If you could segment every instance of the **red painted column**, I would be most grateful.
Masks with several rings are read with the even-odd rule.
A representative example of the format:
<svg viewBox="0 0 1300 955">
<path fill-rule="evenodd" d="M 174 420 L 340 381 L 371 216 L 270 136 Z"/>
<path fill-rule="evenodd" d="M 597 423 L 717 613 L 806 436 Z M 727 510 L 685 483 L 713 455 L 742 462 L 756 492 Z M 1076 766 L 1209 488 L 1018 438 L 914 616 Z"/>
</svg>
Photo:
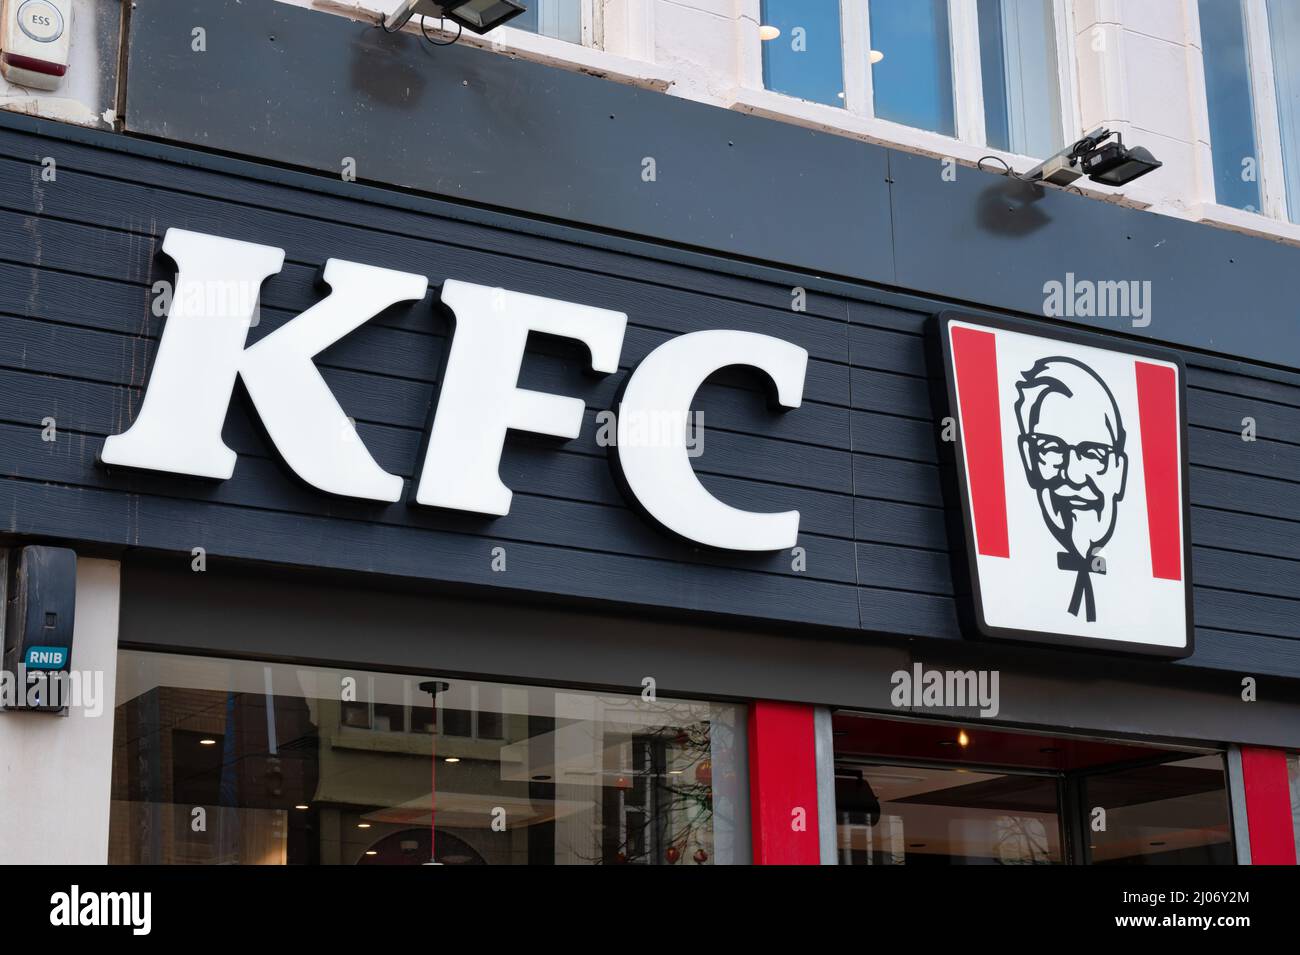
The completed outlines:
<svg viewBox="0 0 1300 955">
<path fill-rule="evenodd" d="M 1285 751 L 1255 747 L 1241 747 L 1241 757 L 1252 865 L 1296 865 L 1297 858 Z"/>
<path fill-rule="evenodd" d="M 759 701 L 750 706 L 748 721 L 753 863 L 763 865 L 817 865 L 820 861 L 817 804 L 817 782 L 813 707 L 799 704 Z"/>
</svg>

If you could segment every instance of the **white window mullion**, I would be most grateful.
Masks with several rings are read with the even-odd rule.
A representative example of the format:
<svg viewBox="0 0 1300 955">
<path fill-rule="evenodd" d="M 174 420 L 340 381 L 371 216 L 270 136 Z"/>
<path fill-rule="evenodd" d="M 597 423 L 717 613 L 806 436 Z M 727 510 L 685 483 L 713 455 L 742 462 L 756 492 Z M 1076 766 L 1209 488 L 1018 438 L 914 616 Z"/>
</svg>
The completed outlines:
<svg viewBox="0 0 1300 955">
<path fill-rule="evenodd" d="M 844 68 L 845 108 L 852 114 L 868 118 L 874 116 L 873 99 L 872 70 L 870 59 L 870 23 L 868 5 L 869 0 L 843 0 L 841 7 L 842 52 Z"/>
<path fill-rule="evenodd" d="M 1074 4 L 1068 0 L 1053 0 L 1054 32 L 1057 50 L 1057 67 L 1059 88 L 1062 146 L 1075 142 L 1087 131 L 1082 129 L 1078 89 L 1077 51 L 1074 40 Z"/>
<path fill-rule="evenodd" d="M 978 11 L 977 0 L 949 0 L 949 21 L 955 119 L 957 138 L 966 143 L 981 147 L 987 145 L 978 26 Z"/>
<path fill-rule="evenodd" d="M 1267 10 L 1263 0 L 1243 0 L 1248 67 L 1252 78 L 1252 95 L 1256 133 L 1257 171 L 1263 215 L 1287 220 L 1286 181 Z"/>
<path fill-rule="evenodd" d="M 601 26 L 603 18 L 603 10 L 597 0 L 581 0 L 581 45 L 592 48 L 603 48 L 603 30 Z"/>
</svg>

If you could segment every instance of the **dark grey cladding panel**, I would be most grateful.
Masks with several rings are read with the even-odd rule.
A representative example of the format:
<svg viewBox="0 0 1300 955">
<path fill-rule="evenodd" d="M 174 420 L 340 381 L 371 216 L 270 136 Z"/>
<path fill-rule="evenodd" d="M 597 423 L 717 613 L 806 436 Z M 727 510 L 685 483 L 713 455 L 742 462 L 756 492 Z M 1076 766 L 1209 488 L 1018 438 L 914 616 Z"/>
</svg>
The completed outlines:
<svg viewBox="0 0 1300 955">
<path fill-rule="evenodd" d="M 1133 326 L 1133 316 L 1063 315 L 1061 319 L 1089 327 L 1295 368 L 1300 366 L 1300 335 L 1291 285 L 1280 277 L 1294 275 L 1300 263 L 1300 251 L 1290 246 L 1168 216 L 1126 209 L 1064 190 L 1024 183 L 991 173 L 960 169 L 954 181 L 945 180 L 940 160 L 893 152 L 890 165 L 897 285 L 955 299 L 1043 316 L 1046 282 L 1066 283 L 1069 275 L 1091 282 L 1149 282 L 1150 315 L 1145 326 Z"/>
<path fill-rule="evenodd" d="M 402 185 L 429 193 L 762 259 L 885 281 L 892 280 L 886 151 L 880 148 L 459 45 L 434 48 L 414 34 L 388 35 L 378 26 L 264 0 L 135 0 L 131 17 L 126 120 L 129 131 L 341 174 L 345 158 L 353 159 L 358 180 Z M 191 30 L 206 29 L 206 52 L 193 52 Z M 646 159 L 654 162 L 654 181 L 642 178 Z M 789 236 L 809 239 L 792 247 Z"/>
<path fill-rule="evenodd" d="M 6 533 L 119 554 L 141 547 L 187 568 L 192 547 L 204 546 L 212 568 L 248 562 L 329 570 L 357 583 L 376 580 L 623 608 L 624 616 L 732 621 L 788 655 L 792 633 L 830 661 L 850 659 L 852 645 L 904 648 L 926 661 L 961 647 L 927 385 L 922 328 L 938 301 L 492 213 L 406 194 L 0 115 L 0 508 Z M 94 463 L 105 436 L 124 430 L 138 410 L 164 321 L 150 314 L 150 283 L 171 273 L 157 246 L 170 225 L 284 246 L 289 264 L 265 285 L 259 337 L 283 324 L 323 295 L 315 275 L 330 255 L 425 273 L 436 284 L 448 275 L 629 312 L 621 371 L 602 379 L 583 374 L 584 354 L 553 339 L 531 343 L 521 378 L 525 386 L 582 397 L 590 408 L 579 440 L 563 443 L 511 435 L 501 473 L 516 495 L 511 513 L 499 521 L 414 507 L 339 500 L 305 488 L 289 475 L 242 401 L 235 401 L 224 435 L 240 460 L 227 483 L 106 470 Z M 1196 655 L 1159 673 L 1211 670 L 1300 677 L 1300 577 L 1300 374 L 1188 352 L 1192 522 L 1198 631 Z M 788 556 L 709 553 L 668 538 L 644 522 L 620 493 L 596 438 L 594 416 L 646 352 L 677 334 L 713 326 L 765 332 L 800 343 L 812 353 L 803 407 L 777 416 L 767 409 L 753 374 L 721 374 L 700 393 L 707 445 L 696 466 L 706 486 L 735 506 L 763 510 L 800 509 L 807 568 L 797 572 Z M 322 373 L 381 466 L 410 479 L 416 469 L 449 329 L 427 300 L 388 310 L 319 357 Z M 842 671 L 823 701 L 875 707 L 874 691 L 854 692 L 854 671 Z M 976 651 L 989 666 L 1011 666 L 1024 652 L 986 647 Z M 45 155 L 58 159 L 58 183 L 42 184 L 38 170 Z M 808 312 L 791 312 L 790 288 L 808 288 Z M 507 573 L 491 571 L 491 547 L 507 546 Z M 1241 442 L 1241 418 L 1257 421 L 1258 441 Z M 59 440 L 41 441 L 41 422 L 56 417 Z M 828 674 L 812 659 L 800 670 L 808 682 Z"/>
</svg>

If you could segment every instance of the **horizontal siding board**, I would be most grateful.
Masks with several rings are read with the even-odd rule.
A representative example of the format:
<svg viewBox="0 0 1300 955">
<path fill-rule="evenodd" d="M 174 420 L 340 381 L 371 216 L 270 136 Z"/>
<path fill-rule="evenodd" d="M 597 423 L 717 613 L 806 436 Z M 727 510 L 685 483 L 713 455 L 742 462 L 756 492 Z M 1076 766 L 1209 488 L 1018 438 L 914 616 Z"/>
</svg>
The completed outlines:
<svg viewBox="0 0 1300 955">
<path fill-rule="evenodd" d="M 164 497 L 183 497 L 246 508 L 331 518 L 343 522 L 379 523 L 486 537 L 500 541 L 519 541 L 692 563 L 719 564 L 762 573 L 792 575 L 851 583 L 854 579 L 851 541 L 803 534 L 799 542 L 810 555 L 807 571 L 793 571 L 789 554 L 716 555 L 661 534 L 625 506 L 605 506 L 516 493 L 508 516 L 498 518 L 412 506 L 404 501 L 391 505 L 333 497 L 286 478 L 283 468 L 276 462 L 255 458 L 242 458 L 230 480 L 218 482 L 115 469 L 111 473 L 95 466 L 103 441 L 86 436 L 68 435 L 62 441 L 42 442 L 39 435 L 0 425 L 0 465 L 6 473 L 28 480 Z M 340 522 L 341 533 L 346 536 L 351 530 Z"/>
<path fill-rule="evenodd" d="M 343 525 L 327 518 L 252 510 L 213 503 L 10 480 L 0 487 L 0 511 L 10 516 L 4 527 L 9 533 L 120 546 L 134 545 L 182 554 L 186 563 L 195 541 L 207 541 L 209 560 L 223 557 L 378 574 L 634 604 L 836 627 L 855 627 L 857 621 L 853 586 L 737 570 L 519 543 L 509 545 L 506 574 L 491 572 L 491 538 L 429 531 L 418 527 L 346 522 L 347 535 L 339 533 Z"/>
<path fill-rule="evenodd" d="M 1290 480 L 1259 477 L 1234 471 L 1192 466 L 1189 475 L 1190 499 L 1194 505 L 1216 506 L 1258 516 L 1300 520 L 1300 484 Z"/>
<path fill-rule="evenodd" d="M 312 187 L 320 181 L 306 176 L 307 188 L 291 188 L 268 181 L 254 164 L 249 166 L 251 178 L 139 156 L 125 157 L 111 150 L 0 128 L 0 153 L 24 161 L 29 170 L 16 170 L 16 178 L 25 191 L 38 189 L 43 159 L 53 157 L 60 171 L 72 170 L 132 187 L 141 182 L 165 183 L 168 190 L 224 200 L 234 207 L 270 208 L 319 221 L 363 225 L 381 232 L 455 242 L 472 249 L 488 248 L 520 258 L 533 257 L 583 271 L 608 274 L 785 309 L 791 306 L 793 288 L 603 248 L 585 242 L 542 240 L 522 230 L 500 228 L 468 221 L 461 207 L 431 199 L 420 199 L 422 207 L 443 213 L 431 215 L 406 208 L 409 195 L 357 184 L 354 191 L 367 197 L 366 201 L 343 197 Z M 805 288 L 806 313 L 845 321 L 849 304 L 842 298 Z M 141 220 L 133 214 L 129 221 L 137 225 Z"/>
<path fill-rule="evenodd" d="M 288 260 L 315 271 L 331 256 L 426 275 L 436 265 L 431 281 L 438 284 L 443 276 L 622 311 L 652 327 L 680 333 L 698 329 L 699 296 L 666 286 L 633 281 L 616 276 L 572 270 L 496 252 L 492 247 L 468 248 L 414 236 L 369 230 L 342 223 L 323 224 L 267 208 L 250 208 L 159 188 L 139 186 L 66 172 L 54 186 L 31 181 L 26 166 L 0 160 L 0 208 L 27 218 L 29 234 L 57 221 L 60 241 L 66 241 L 69 231 L 84 225 L 92 236 L 107 229 L 135 228 L 140 231 L 118 233 L 123 241 L 144 247 L 160 243 L 167 227 L 192 229 L 286 249 Z M 843 322 L 726 298 L 711 298 L 709 304 L 713 325 L 784 336 L 820 358 L 838 361 L 847 359 Z M 268 302 L 278 305 L 273 278 L 267 282 Z M 150 208 L 149 222 L 139 220 L 140 208 Z"/>
<path fill-rule="evenodd" d="M 1300 445 L 1300 408 L 1260 400 L 1190 387 L 1187 402 L 1189 423 L 1216 430 L 1237 433 L 1238 439 L 1246 427 L 1244 419 L 1253 419 L 1256 440 L 1275 441 Z M 1244 451 L 1249 451 L 1251 442 L 1242 441 Z"/>
<path fill-rule="evenodd" d="M 1230 372 L 1220 368 L 1213 368 L 1194 363 L 1188 366 L 1188 386 L 1230 395 L 1235 395 L 1300 409 L 1300 376 L 1284 375 L 1290 381 L 1283 381 Z M 1272 369 L 1259 369 L 1262 373 Z"/>
<path fill-rule="evenodd" d="M 1300 601 L 1300 562 L 1247 553 L 1198 547 L 1193 550 L 1193 578 L 1198 584 L 1206 587 L 1232 590 Z M 1296 636 L 1300 636 L 1300 602 L 1293 609 L 1297 619 Z"/>
<path fill-rule="evenodd" d="M 84 381 L 56 379 L 33 373 L 0 369 L 0 421 L 19 427 L 9 434 L 21 447 L 40 447 L 41 421 L 53 416 L 59 434 L 78 433 L 99 439 L 127 428 L 126 405 L 138 403 L 138 394 L 130 396 L 125 388 Z M 513 435 L 508 438 L 500 472 L 507 486 L 522 492 L 620 506 L 627 502 L 615 485 L 606 455 L 577 453 L 554 447 L 554 443 Z M 700 481 L 723 500 L 748 502 L 755 510 L 800 510 L 802 529 L 813 535 L 850 537 L 852 532 L 852 497 L 701 472 Z M 361 422 L 357 432 L 376 460 L 387 470 L 411 477 L 415 472 L 422 435 L 415 430 Z M 238 406 L 229 416 L 222 438 L 241 458 L 274 458 L 274 453 Z"/>
</svg>

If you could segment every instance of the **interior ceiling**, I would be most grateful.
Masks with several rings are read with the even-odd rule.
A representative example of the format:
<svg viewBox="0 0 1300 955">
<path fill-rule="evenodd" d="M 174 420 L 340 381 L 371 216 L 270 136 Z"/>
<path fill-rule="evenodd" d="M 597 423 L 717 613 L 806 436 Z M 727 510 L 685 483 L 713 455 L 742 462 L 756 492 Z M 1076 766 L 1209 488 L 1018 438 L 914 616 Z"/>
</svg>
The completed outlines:
<svg viewBox="0 0 1300 955">
<path fill-rule="evenodd" d="M 1134 744 L 997 730 L 979 726 L 883 718 L 838 711 L 833 717 L 834 751 L 836 758 L 873 757 L 922 760 L 962 766 L 1000 767 L 1061 772 L 1157 760 L 1164 756 L 1189 756 L 1184 751 Z M 959 745 L 958 738 L 964 731 L 968 745 Z"/>
</svg>

